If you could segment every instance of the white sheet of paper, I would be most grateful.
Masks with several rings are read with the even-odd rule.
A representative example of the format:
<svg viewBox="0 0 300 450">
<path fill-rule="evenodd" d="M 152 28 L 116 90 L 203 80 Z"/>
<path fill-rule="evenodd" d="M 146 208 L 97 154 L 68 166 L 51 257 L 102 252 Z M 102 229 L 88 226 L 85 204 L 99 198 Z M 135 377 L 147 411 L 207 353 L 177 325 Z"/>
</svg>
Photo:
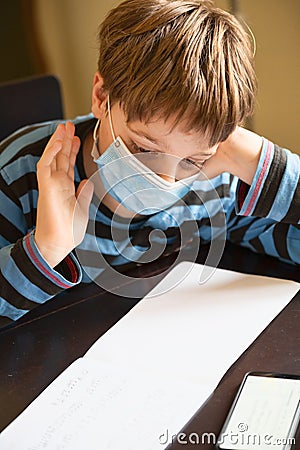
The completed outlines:
<svg viewBox="0 0 300 450">
<path fill-rule="evenodd" d="M 300 285 L 296 282 L 242 274 L 218 269 L 206 284 L 198 285 L 199 275 L 203 267 L 197 264 L 185 262 L 175 267 L 162 282 L 92 346 L 85 356 L 76 361 L 64 372 L 13 422 L 0 435 L 0 446 L 1 450 L 54 450 L 110 449 L 135 450 L 162 450 L 171 442 L 172 436 L 178 432 L 204 402 L 225 372 L 240 355 L 292 298 L 299 289 Z M 169 288 L 177 283 L 176 289 Z"/>
<path fill-rule="evenodd" d="M 65 370 L 0 436 L 0 450 L 59 450 L 63 449 L 74 450 L 128 450 L 137 449 L 141 450 L 164 449 L 167 438 L 166 431 L 170 422 L 178 431 L 182 425 L 181 416 L 190 417 L 209 394 L 208 388 L 175 381 L 169 387 L 169 380 L 163 376 L 159 379 L 121 368 L 81 357 Z M 163 407 L 157 414 L 157 406 Z M 182 412 L 178 416 L 177 407 Z"/>
<path fill-rule="evenodd" d="M 137 366 L 155 374 L 163 373 L 176 374 L 176 378 L 210 385 L 212 389 L 231 365 L 293 297 L 300 287 L 299 283 L 273 278 L 250 275 L 219 269 L 212 276 L 205 284 L 200 285 L 198 281 L 203 266 L 183 261 L 177 266 L 140 302 L 86 352 L 88 357 L 107 361 L 112 360 L 116 363 L 130 367 Z M 177 284 L 175 288 L 170 288 Z"/>
</svg>

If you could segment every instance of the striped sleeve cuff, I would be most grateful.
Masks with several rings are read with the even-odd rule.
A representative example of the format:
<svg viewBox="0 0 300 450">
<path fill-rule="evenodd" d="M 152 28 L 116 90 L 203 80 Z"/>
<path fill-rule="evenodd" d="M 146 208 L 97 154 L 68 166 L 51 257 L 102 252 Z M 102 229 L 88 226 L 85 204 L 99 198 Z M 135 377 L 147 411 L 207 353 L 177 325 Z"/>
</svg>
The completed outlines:
<svg viewBox="0 0 300 450">
<path fill-rule="evenodd" d="M 246 184 L 240 180 L 239 181 L 237 187 L 236 210 L 239 215 L 249 216 L 258 215 L 256 211 L 261 209 L 260 201 L 259 200 L 264 197 L 265 186 L 269 173 L 272 162 L 274 150 L 274 145 L 269 141 L 263 138 L 263 144 L 258 166 L 251 185 L 248 189 Z"/>
<path fill-rule="evenodd" d="M 32 231 L 23 238 L 19 243 L 19 250 L 17 242 L 16 247 L 17 245 L 15 259 L 19 253 L 19 264 L 21 264 L 23 274 L 33 283 L 38 286 L 43 290 L 51 295 L 55 295 L 65 289 L 72 287 L 80 282 L 82 278 L 82 272 L 79 264 L 73 254 L 69 254 L 59 265 L 54 268 L 51 268 L 41 255 L 34 240 L 34 231 Z M 26 258 L 24 258 L 24 254 L 25 252 Z M 21 261 L 23 255 L 23 262 Z"/>
<path fill-rule="evenodd" d="M 239 181 L 237 187 L 237 193 L 235 205 L 238 215 L 261 217 L 292 224 L 296 224 L 300 223 L 300 160 L 299 156 L 264 139 L 259 162 L 251 186 L 246 185 L 243 181 Z"/>
</svg>

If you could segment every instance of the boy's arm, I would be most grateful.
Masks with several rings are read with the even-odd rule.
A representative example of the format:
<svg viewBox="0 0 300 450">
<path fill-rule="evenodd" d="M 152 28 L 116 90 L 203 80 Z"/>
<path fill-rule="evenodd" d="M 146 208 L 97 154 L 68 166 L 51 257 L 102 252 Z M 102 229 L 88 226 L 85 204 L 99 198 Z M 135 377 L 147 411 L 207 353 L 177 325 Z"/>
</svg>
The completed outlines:
<svg viewBox="0 0 300 450">
<path fill-rule="evenodd" d="M 239 215 L 248 216 L 263 217 L 287 224 L 298 226 L 300 223 L 300 159 L 298 155 L 280 147 L 265 139 L 264 140 L 257 168 L 250 186 L 241 181 L 238 183 L 237 190 L 236 209 Z"/>
<path fill-rule="evenodd" d="M 37 187 L 32 175 L 34 167 L 28 164 L 28 173 L 16 180 L 10 172 L 3 169 L 0 176 L 1 211 L 0 218 L 0 317 L 0 326 L 20 317 L 29 310 L 53 297 L 62 291 L 73 286 L 81 281 L 81 269 L 77 261 L 69 251 L 51 264 L 41 252 L 36 243 L 34 226 L 35 222 L 36 200 Z M 63 227 L 62 233 L 68 233 L 68 224 L 62 221 L 63 212 L 56 209 L 58 219 Z M 38 214 L 44 220 L 49 220 L 50 211 L 46 211 L 42 201 L 42 209 Z M 52 196 L 54 204 L 51 211 L 60 205 L 58 196 Z M 22 188 L 26 176 L 30 182 Z M 53 222 L 48 221 L 48 226 L 52 226 Z M 52 218 L 55 222 L 56 215 Z M 47 193 L 42 194 L 47 197 Z M 59 177 L 63 178 L 61 173 Z"/>
<path fill-rule="evenodd" d="M 243 129 L 238 129 L 232 137 L 220 146 L 219 160 L 218 158 L 219 170 L 223 163 L 228 170 L 240 179 L 237 186 L 235 203 L 227 214 L 228 239 L 235 243 L 248 247 L 260 253 L 264 253 L 300 264 L 300 160 L 299 156 L 277 146 L 271 142 Z M 210 172 L 218 166 L 210 161 Z"/>
<path fill-rule="evenodd" d="M 280 147 L 250 131 L 238 127 L 226 141 L 219 146 L 217 154 L 209 159 L 203 166 L 203 172 L 210 178 L 222 172 L 228 172 L 238 177 L 240 181 L 237 189 L 236 210 L 239 215 L 248 216 L 263 217 L 295 225 L 300 223 L 300 159 L 298 155 Z"/>
<path fill-rule="evenodd" d="M 33 231 L 22 238 L 19 238 L 14 244 L 8 244 L 1 235 L 0 240 L 0 281 L 0 327 L 5 324 L 18 319 L 30 310 L 47 301 L 64 290 L 74 286 L 81 281 L 81 269 L 75 258 L 71 254 L 67 256 L 61 264 L 52 269 L 42 257 L 37 248 L 34 241 Z"/>
<path fill-rule="evenodd" d="M 80 139 L 74 135 L 75 128 L 73 123 L 67 121 L 66 125 L 60 124 L 50 139 L 37 165 L 37 173 L 39 192 L 35 238 L 35 242 L 42 256 L 52 268 L 61 262 L 84 238 L 88 220 L 88 213 L 93 191 L 93 184 L 87 180 L 82 180 L 76 192 L 74 184 L 74 168 L 77 154 L 80 147 Z"/>
<path fill-rule="evenodd" d="M 0 174 L 0 188 L 1 204 L 0 227 L 0 326 L 17 319 L 39 304 L 43 303 L 64 290 L 80 282 L 81 278 L 81 269 L 73 255 L 68 255 L 60 265 L 53 269 L 48 264 L 41 255 L 34 241 L 34 231 L 29 231 L 25 217 L 27 213 L 28 217 L 34 216 L 36 207 L 34 191 L 34 186 L 22 198 L 22 204 L 17 195 L 20 185 L 19 181 L 11 182 L 5 176 L 5 180 Z M 26 212 L 22 206 L 26 207 Z"/>
</svg>

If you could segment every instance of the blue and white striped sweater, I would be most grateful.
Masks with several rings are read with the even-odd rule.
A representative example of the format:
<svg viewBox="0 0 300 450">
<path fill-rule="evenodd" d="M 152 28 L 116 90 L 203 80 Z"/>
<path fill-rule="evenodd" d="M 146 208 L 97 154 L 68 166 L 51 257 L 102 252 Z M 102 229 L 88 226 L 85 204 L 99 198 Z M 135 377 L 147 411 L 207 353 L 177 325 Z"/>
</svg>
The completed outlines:
<svg viewBox="0 0 300 450">
<path fill-rule="evenodd" d="M 180 233 L 188 237 L 189 232 L 200 236 L 201 240 L 207 242 L 226 233 L 227 239 L 258 252 L 266 253 L 289 262 L 300 264 L 300 160 L 298 156 L 265 140 L 259 163 L 252 185 L 248 187 L 226 172 L 208 182 L 195 182 L 191 191 L 184 199 L 185 206 L 175 205 L 167 210 L 138 220 L 129 221 L 114 215 L 103 205 L 98 205 L 95 197 L 90 209 L 90 220 L 85 238 L 78 248 L 57 267 L 53 269 L 45 262 L 34 243 L 34 234 L 38 194 L 36 176 L 36 165 L 48 140 L 57 126 L 57 122 L 49 122 L 20 130 L 0 143 L 0 313 L 3 317 L 2 324 L 15 320 L 29 310 L 53 297 L 63 290 L 82 282 L 87 282 L 103 270 L 102 265 L 124 266 L 131 261 L 141 261 L 151 246 L 159 248 L 166 245 L 166 250 L 175 243 L 180 244 Z M 93 127 L 96 120 L 90 115 L 75 119 L 76 133 L 82 140 Z M 79 183 L 85 176 L 80 153 L 75 170 L 75 184 Z"/>
</svg>

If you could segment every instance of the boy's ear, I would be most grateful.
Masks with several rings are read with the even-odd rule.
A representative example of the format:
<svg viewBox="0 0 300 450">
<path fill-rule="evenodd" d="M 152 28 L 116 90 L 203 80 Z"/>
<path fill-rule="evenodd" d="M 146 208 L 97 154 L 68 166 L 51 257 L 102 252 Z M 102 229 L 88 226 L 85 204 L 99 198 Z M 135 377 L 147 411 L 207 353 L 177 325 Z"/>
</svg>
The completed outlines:
<svg viewBox="0 0 300 450">
<path fill-rule="evenodd" d="M 92 111 L 94 115 L 96 118 L 101 120 L 105 116 L 106 112 L 107 93 L 106 92 L 103 88 L 104 84 L 104 82 L 103 78 L 99 72 L 96 72 L 94 76 L 92 94 Z"/>
</svg>

